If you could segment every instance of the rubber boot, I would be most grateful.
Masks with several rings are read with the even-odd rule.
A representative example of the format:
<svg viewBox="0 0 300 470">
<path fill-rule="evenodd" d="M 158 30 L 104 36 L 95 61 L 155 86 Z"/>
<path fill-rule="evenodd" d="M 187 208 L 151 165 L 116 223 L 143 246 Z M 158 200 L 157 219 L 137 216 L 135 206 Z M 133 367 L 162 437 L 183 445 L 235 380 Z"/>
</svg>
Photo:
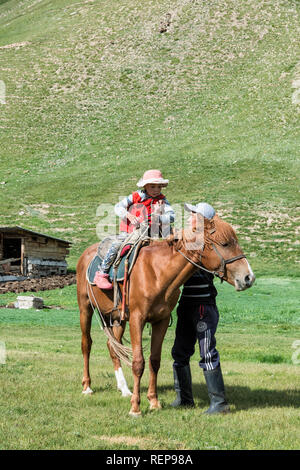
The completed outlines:
<svg viewBox="0 0 300 470">
<path fill-rule="evenodd" d="M 225 397 L 225 390 L 223 378 L 221 369 L 219 366 L 217 369 L 206 371 L 204 371 L 204 375 L 206 382 L 209 396 L 210 400 L 210 407 L 205 412 L 205 414 L 228 413 L 230 410 L 228 403 Z"/>
<path fill-rule="evenodd" d="M 177 396 L 175 400 L 170 406 L 177 407 L 182 406 L 195 407 L 192 392 L 192 381 L 190 368 L 189 364 L 183 367 L 177 367 L 173 365 L 174 386 Z"/>
<path fill-rule="evenodd" d="M 94 282 L 97 286 L 98 287 L 102 289 L 112 289 L 113 285 L 109 282 L 108 278 L 108 274 L 104 273 L 99 272 L 101 271 L 97 271 L 94 278 Z"/>
</svg>

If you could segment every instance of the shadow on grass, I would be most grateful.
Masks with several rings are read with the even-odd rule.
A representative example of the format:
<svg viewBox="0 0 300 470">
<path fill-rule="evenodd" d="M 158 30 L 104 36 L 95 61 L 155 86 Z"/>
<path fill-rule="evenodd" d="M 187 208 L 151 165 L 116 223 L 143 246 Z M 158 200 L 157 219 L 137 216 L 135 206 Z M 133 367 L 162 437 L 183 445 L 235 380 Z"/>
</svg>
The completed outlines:
<svg viewBox="0 0 300 470">
<path fill-rule="evenodd" d="M 288 390 L 277 390 L 257 389 L 253 389 L 243 386 L 226 386 L 225 383 L 226 396 L 230 405 L 235 405 L 236 411 L 254 408 L 283 407 L 291 407 L 300 408 L 300 389 Z M 209 403 L 207 388 L 205 384 L 193 384 L 193 393 L 195 401 L 199 400 L 205 402 L 205 405 Z M 158 387 L 158 394 L 159 398 L 163 398 L 163 393 L 174 389 L 172 385 L 168 386 Z M 175 390 L 174 392 L 174 400 L 175 398 Z"/>
</svg>

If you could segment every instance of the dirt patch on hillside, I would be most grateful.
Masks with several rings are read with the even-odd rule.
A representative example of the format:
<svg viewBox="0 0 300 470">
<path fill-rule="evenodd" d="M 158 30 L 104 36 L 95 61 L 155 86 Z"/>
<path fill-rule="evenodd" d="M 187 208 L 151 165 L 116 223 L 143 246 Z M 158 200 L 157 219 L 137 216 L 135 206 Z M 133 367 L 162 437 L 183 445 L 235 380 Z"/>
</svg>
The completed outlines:
<svg viewBox="0 0 300 470">
<path fill-rule="evenodd" d="M 50 290 L 58 288 L 62 288 L 69 285 L 76 284 L 76 273 L 70 273 L 66 275 L 61 275 L 45 277 L 33 279 L 26 279 L 22 281 L 16 281 L 0 282 L 0 294 L 11 292 L 19 293 L 24 292 L 35 292 L 39 291 Z"/>
<path fill-rule="evenodd" d="M 25 41 L 26 42 L 14 43 L 2 46 L 0 46 L 0 49 L 5 49 L 16 48 L 23 47 L 30 44 L 29 42 Z"/>
</svg>

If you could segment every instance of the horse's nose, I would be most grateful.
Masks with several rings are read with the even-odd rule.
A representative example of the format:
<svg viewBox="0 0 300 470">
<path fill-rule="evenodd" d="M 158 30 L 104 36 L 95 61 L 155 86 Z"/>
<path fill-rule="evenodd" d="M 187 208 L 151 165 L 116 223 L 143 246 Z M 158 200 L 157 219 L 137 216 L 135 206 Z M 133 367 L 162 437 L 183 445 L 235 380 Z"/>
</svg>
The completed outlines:
<svg viewBox="0 0 300 470">
<path fill-rule="evenodd" d="M 248 287 L 252 286 L 252 284 L 253 284 L 255 280 L 255 276 L 252 274 L 248 274 L 247 276 L 246 274 L 244 281 L 245 281 L 245 285 Z"/>
</svg>

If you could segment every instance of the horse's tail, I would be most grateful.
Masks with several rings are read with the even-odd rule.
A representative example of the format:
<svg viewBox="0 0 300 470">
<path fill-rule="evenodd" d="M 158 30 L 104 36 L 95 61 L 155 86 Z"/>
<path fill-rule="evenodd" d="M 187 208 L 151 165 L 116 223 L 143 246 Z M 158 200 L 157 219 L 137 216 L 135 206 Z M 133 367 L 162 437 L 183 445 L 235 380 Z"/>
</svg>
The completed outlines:
<svg viewBox="0 0 300 470">
<path fill-rule="evenodd" d="M 132 350 L 131 348 L 120 343 L 115 337 L 112 328 L 110 327 L 104 326 L 103 330 L 109 341 L 110 345 L 117 356 L 120 360 L 125 362 L 128 366 L 132 367 Z"/>
<path fill-rule="evenodd" d="M 87 293 L 89 300 L 90 304 L 94 310 L 98 311 L 98 315 L 96 317 L 102 330 L 103 330 L 109 341 L 111 347 L 117 356 L 120 360 L 125 362 L 128 366 L 132 367 L 132 348 L 125 346 L 118 341 L 115 337 L 112 328 L 108 327 L 102 314 L 100 308 L 89 283 L 87 280 Z M 96 308 L 94 308 L 90 294 L 90 292 L 92 296 L 95 303 Z"/>
</svg>

